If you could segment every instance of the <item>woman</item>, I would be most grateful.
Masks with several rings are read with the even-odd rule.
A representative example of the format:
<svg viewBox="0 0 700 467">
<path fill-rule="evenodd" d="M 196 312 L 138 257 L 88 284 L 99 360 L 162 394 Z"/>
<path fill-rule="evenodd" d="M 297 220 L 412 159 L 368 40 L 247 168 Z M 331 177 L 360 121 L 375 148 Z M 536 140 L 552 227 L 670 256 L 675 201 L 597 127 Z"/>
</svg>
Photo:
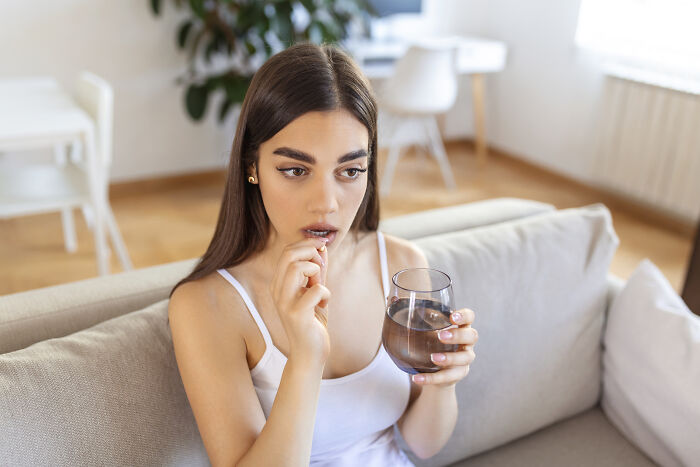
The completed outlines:
<svg viewBox="0 0 700 467">
<path fill-rule="evenodd" d="M 418 457 L 427 458 L 439 451 L 452 433 L 457 417 L 455 384 L 467 374 L 477 336 L 470 326 L 474 312 L 465 309 L 453 314 L 452 338 L 443 341 L 462 344 L 461 351 L 434 357 L 443 370 L 411 379 L 394 365 L 380 344 L 389 272 L 428 265 L 422 253 L 410 243 L 378 232 L 376 104 L 366 80 L 347 56 L 331 46 L 297 45 L 273 56 L 256 73 L 244 100 L 234 140 L 224 197 L 213 240 L 194 271 L 174 288 L 169 307 L 170 324 L 179 371 L 206 449 L 213 465 L 412 465 L 394 439 L 392 427 L 396 422 L 405 440 Z"/>
</svg>

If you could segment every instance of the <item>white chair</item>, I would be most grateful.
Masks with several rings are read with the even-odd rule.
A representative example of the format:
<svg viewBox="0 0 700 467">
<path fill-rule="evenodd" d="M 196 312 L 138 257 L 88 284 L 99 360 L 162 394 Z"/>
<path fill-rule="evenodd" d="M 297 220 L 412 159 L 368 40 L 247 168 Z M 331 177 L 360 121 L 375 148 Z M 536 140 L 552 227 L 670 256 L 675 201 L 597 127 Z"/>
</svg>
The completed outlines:
<svg viewBox="0 0 700 467">
<path fill-rule="evenodd" d="M 55 211 L 61 211 L 65 246 L 69 253 L 78 249 L 72 209 L 81 208 L 89 227 L 93 232 L 100 276 L 109 273 L 109 248 L 103 235 L 105 226 L 124 271 L 133 267 L 108 200 L 108 176 L 112 158 L 113 94 L 111 86 L 103 79 L 89 72 L 82 72 L 77 80 L 75 101 L 95 122 L 95 149 L 99 170 L 93 181 L 99 188 L 99 194 L 91 193 L 89 180 L 90 172 L 82 155 L 82 146 L 79 140 L 53 146 L 56 164 L 35 164 L 0 170 L 0 218 L 4 218 Z M 102 219 L 105 225 L 96 225 L 95 219 Z"/>
<path fill-rule="evenodd" d="M 456 45 L 447 42 L 429 44 L 413 45 L 407 51 L 397 62 L 392 76 L 386 81 L 378 96 L 380 110 L 388 119 L 380 130 L 380 138 L 387 138 L 379 144 L 389 147 L 389 153 L 380 187 L 380 193 L 383 197 L 389 193 L 397 163 L 403 148 L 411 144 L 424 144 L 436 159 L 440 167 L 446 186 L 453 190 L 456 186 L 436 120 L 436 115 L 446 112 L 453 106 L 457 95 Z"/>
</svg>

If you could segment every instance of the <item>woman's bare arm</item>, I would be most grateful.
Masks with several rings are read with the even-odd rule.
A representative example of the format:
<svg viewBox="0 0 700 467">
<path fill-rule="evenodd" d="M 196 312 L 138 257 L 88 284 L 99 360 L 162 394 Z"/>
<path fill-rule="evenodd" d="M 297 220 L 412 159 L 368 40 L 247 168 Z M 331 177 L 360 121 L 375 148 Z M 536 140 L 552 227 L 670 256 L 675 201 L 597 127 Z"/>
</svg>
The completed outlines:
<svg viewBox="0 0 700 467">
<path fill-rule="evenodd" d="M 177 362 L 185 389 L 211 463 L 215 466 L 246 466 L 250 465 L 309 466 L 314 422 L 323 369 L 322 364 L 297 360 L 291 355 L 282 376 L 281 383 L 267 422 L 255 392 L 247 362 L 245 342 L 234 319 L 230 318 L 237 310 L 217 310 L 216 304 L 208 303 L 207 294 L 198 283 L 186 283 L 179 287 L 172 296 L 169 308 L 170 323 Z"/>
<path fill-rule="evenodd" d="M 455 427 L 458 410 L 454 387 L 445 389 L 421 386 L 411 382 L 411 389 L 408 407 L 397 423 L 400 432 L 406 443 L 417 456 L 423 459 L 430 457 L 439 451 L 448 440 Z M 390 235 L 385 235 L 387 242 L 387 251 L 390 264 L 390 274 L 404 268 L 421 268 L 430 267 L 423 252 L 410 242 Z"/>
</svg>

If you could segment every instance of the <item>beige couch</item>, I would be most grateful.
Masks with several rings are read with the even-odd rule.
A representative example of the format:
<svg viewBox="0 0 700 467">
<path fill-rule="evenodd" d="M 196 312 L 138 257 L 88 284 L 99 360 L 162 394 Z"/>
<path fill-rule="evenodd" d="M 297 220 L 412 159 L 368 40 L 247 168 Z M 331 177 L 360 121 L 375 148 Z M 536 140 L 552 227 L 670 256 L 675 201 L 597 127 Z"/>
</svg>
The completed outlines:
<svg viewBox="0 0 700 467">
<path fill-rule="evenodd" d="M 600 465 L 645 466 L 654 464 L 610 423 L 600 405 L 602 382 L 601 360 L 606 314 L 611 298 L 620 291 L 623 281 L 608 274 L 609 264 L 618 243 L 608 210 L 600 204 L 565 211 L 532 201 L 504 198 L 405 216 L 382 222 L 381 230 L 416 241 L 432 266 L 450 273 L 454 282 L 456 306 L 474 308 L 480 339 L 469 376 L 457 386 L 460 412 L 455 432 L 444 449 L 430 460 L 412 459 L 417 465 L 502 466 L 509 465 Z M 104 277 L 0 297 L 0 465 L 208 465 L 208 460 L 176 368 L 167 321 L 167 296 L 173 284 L 193 267 L 194 259 Z"/>
</svg>

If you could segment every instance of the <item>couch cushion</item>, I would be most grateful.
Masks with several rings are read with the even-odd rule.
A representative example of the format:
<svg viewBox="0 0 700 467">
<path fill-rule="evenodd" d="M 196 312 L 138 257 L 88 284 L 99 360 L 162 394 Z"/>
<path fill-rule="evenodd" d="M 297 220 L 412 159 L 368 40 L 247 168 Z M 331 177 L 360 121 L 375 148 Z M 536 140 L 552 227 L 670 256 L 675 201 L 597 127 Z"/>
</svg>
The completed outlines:
<svg viewBox="0 0 700 467">
<path fill-rule="evenodd" d="M 136 310 L 168 297 L 173 286 L 194 268 L 195 260 L 186 260 L 178 262 L 65 284 L 8 295 L 0 297 L 0 354 L 24 348 L 30 345 L 50 338 L 61 337 L 114 317 Z"/>
<path fill-rule="evenodd" d="M 650 260 L 643 260 L 631 275 L 624 288 L 612 303 L 604 339 L 602 408 L 615 426 L 649 456 L 661 465 L 700 465 L 700 349 L 700 316 L 693 314 L 658 268 Z"/>
<path fill-rule="evenodd" d="M 384 232 L 407 239 L 413 239 L 493 224 L 555 210 L 555 206 L 549 204 L 531 200 L 514 198 L 496 198 L 459 205 L 427 210 L 382 220 L 379 229 Z"/>
<path fill-rule="evenodd" d="M 174 355 L 167 319 L 167 299 L 145 308 L 104 322 L 66 337 L 47 340 L 18 351 L 0 356 L 0 465 L 208 465 L 208 460 L 181 382 Z"/>
<path fill-rule="evenodd" d="M 420 239 L 415 242 L 424 251 L 431 266 L 446 272 L 452 277 L 456 306 L 472 308 L 476 313 L 474 327 L 479 330 L 480 339 L 475 349 L 477 356 L 466 379 L 458 385 L 459 416 L 454 434 L 442 451 L 428 461 L 412 458 L 417 465 L 445 465 L 503 444 L 594 406 L 599 399 L 601 380 L 601 339 L 608 292 L 607 271 L 619 241 L 613 229 L 610 214 L 605 206 L 598 204 L 586 207 L 556 211 L 491 226 Z"/>
<path fill-rule="evenodd" d="M 474 457 L 455 463 L 451 467 L 496 467 L 529 466 L 552 467 L 567 466 L 572 467 L 581 466 L 652 467 L 656 465 L 626 439 L 609 423 L 599 406 L 583 413 L 552 425 L 527 436 Z"/>
</svg>

